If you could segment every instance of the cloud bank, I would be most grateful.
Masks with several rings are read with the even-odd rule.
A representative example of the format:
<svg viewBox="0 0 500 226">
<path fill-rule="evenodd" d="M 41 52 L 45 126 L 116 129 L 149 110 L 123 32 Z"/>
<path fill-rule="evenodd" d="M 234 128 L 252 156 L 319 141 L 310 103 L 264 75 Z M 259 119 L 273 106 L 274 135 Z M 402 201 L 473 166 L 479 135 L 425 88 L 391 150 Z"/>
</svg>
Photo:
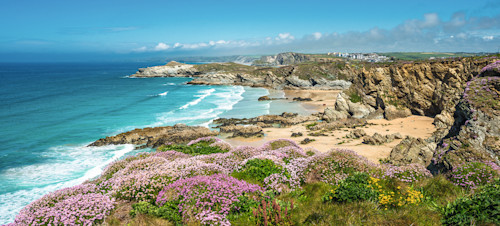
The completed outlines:
<svg viewBox="0 0 500 226">
<path fill-rule="evenodd" d="M 230 54 L 248 54 L 273 53 L 286 51 L 309 52 L 326 52 L 331 51 L 354 52 L 380 52 L 403 51 L 445 51 L 462 52 L 496 52 L 500 45 L 500 14 L 492 17 L 468 17 L 462 12 L 456 12 L 447 20 L 442 20 L 437 13 L 424 14 L 422 19 L 407 20 L 391 29 L 383 29 L 376 27 L 366 31 L 354 31 L 342 33 L 324 33 L 316 32 L 297 38 L 291 33 L 280 33 L 273 37 L 266 37 L 259 40 L 223 40 L 194 43 L 169 43 L 160 42 L 154 46 L 144 46 L 134 49 L 133 52 L 154 52 Z"/>
</svg>

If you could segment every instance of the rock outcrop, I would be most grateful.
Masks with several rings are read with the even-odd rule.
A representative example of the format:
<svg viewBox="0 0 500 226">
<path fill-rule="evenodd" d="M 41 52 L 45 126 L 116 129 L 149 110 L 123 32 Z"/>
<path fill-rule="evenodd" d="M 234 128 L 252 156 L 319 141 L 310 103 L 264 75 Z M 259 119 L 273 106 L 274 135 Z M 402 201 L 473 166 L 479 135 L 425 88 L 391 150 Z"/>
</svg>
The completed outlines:
<svg viewBox="0 0 500 226">
<path fill-rule="evenodd" d="M 172 61 L 164 65 L 145 68 L 139 68 L 137 72 L 130 77 L 190 77 L 201 74 L 193 65 L 179 63 L 174 61 Z"/>
<path fill-rule="evenodd" d="M 439 141 L 439 145 L 434 155 L 435 170 L 444 171 L 450 170 L 465 161 L 492 161 L 499 165 L 500 151 L 500 60 L 495 63 L 484 68 L 481 74 L 476 76 L 466 83 L 466 86 L 459 102 L 455 107 L 454 118 L 454 123 L 443 139 Z M 438 124 L 448 119 L 440 119 L 435 121 Z"/>
<path fill-rule="evenodd" d="M 100 139 L 89 145 L 90 146 L 119 145 L 117 144 L 128 144 L 143 145 L 139 148 L 150 147 L 158 147 L 162 145 L 171 143 L 175 144 L 182 143 L 186 143 L 201 137 L 214 136 L 218 135 L 218 132 L 212 131 L 205 127 L 193 126 L 189 126 L 182 124 L 177 124 L 173 126 L 158 127 L 138 129 Z"/>
<path fill-rule="evenodd" d="M 214 123 L 220 125 L 216 128 L 221 128 L 226 126 L 237 125 L 257 125 L 263 128 L 268 127 L 286 127 L 297 124 L 310 121 L 317 121 L 319 118 L 315 116 L 307 116 L 299 115 L 295 113 L 286 113 L 286 112 L 279 115 L 266 115 L 258 116 L 253 118 L 245 119 L 247 118 L 242 119 L 232 118 L 226 119 L 228 118 L 222 118 L 214 120 Z"/>
<path fill-rule="evenodd" d="M 385 135 L 385 136 L 378 133 L 376 133 L 372 136 L 364 136 L 363 138 L 363 142 L 364 144 L 375 145 L 379 145 L 392 142 L 395 139 L 402 139 L 402 138 L 401 134 L 398 133 Z"/>
<path fill-rule="evenodd" d="M 229 126 L 224 126 L 220 127 L 220 132 L 223 133 L 233 133 L 232 137 L 243 137 L 247 138 L 252 137 L 260 137 L 264 135 L 262 127 L 253 125 L 244 126 L 242 125 L 227 125 Z"/>
<path fill-rule="evenodd" d="M 389 163 L 396 165 L 404 165 L 414 163 L 423 164 L 421 165 L 428 166 L 431 162 L 431 161 L 436 145 L 435 143 L 429 143 L 424 140 L 420 138 L 407 137 L 392 149 L 390 155 L 389 159 Z"/>
</svg>

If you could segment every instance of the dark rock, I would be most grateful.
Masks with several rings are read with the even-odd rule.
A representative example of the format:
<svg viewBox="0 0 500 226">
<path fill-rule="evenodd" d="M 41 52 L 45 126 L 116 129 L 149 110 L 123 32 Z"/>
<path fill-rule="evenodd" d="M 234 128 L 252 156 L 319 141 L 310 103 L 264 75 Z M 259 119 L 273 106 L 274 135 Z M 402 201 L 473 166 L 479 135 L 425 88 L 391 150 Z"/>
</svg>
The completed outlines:
<svg viewBox="0 0 500 226">
<path fill-rule="evenodd" d="M 304 140 L 299 143 L 304 144 L 308 144 L 314 141 L 315 141 L 315 139 L 305 138 Z"/>
<path fill-rule="evenodd" d="M 122 144 L 128 144 L 145 145 L 142 147 L 158 147 L 165 144 L 172 143 L 176 144 L 179 143 L 186 143 L 201 137 L 214 136 L 218 135 L 218 132 L 209 130 L 208 128 L 197 126 L 189 126 L 182 124 L 177 124 L 172 126 L 137 129 L 123 133 L 117 135 L 99 139 L 88 146 L 101 146 L 115 144 L 113 145 Z"/>
<path fill-rule="evenodd" d="M 299 137 L 303 136 L 303 133 L 299 132 L 297 133 L 293 133 L 292 132 L 291 137 Z"/>
<path fill-rule="evenodd" d="M 312 101 L 312 99 L 310 98 L 295 97 L 294 99 L 293 97 L 293 101 Z"/>
<path fill-rule="evenodd" d="M 259 101 L 267 101 L 272 99 L 267 96 L 261 96 L 263 97 L 259 97 L 258 100 Z"/>
</svg>

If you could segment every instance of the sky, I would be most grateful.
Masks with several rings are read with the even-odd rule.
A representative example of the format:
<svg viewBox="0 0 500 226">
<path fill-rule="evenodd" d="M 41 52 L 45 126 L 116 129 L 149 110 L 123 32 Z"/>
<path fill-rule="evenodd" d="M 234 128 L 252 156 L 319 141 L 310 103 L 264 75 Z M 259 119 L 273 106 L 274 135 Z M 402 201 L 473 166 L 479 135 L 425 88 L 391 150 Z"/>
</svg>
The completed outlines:
<svg viewBox="0 0 500 226">
<path fill-rule="evenodd" d="M 272 54 L 289 51 L 308 53 L 347 52 L 497 52 L 500 47 L 500 0 L 480 0 L 472 1 L 459 0 L 369 1 L 362 0 L 350 1 L 319 0 L 297 1 L 255 0 L 251 1 L 205 0 L 162 1 L 100 0 L 73 1 L 69 0 L 0 0 L 0 61 L 37 61 L 98 60 L 109 59 L 135 60 L 159 57 L 193 56 L 251 55 Z"/>
</svg>

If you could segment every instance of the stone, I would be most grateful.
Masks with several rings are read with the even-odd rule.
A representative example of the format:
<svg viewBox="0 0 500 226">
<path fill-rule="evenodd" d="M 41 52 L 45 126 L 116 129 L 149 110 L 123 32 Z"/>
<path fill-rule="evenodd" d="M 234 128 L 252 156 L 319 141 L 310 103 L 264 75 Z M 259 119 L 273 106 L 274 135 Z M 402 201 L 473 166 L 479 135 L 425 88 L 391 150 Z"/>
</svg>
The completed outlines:
<svg viewBox="0 0 500 226">
<path fill-rule="evenodd" d="M 212 131 L 206 127 L 194 126 L 189 126 L 182 124 L 177 124 L 173 126 L 157 127 L 140 129 L 136 129 L 123 133 L 117 135 L 99 139 L 88 146 L 97 146 L 125 144 L 145 145 L 141 147 L 158 147 L 165 144 L 171 143 L 176 144 L 185 143 L 198 138 L 218 135 L 218 131 Z"/>
<path fill-rule="evenodd" d="M 332 108 L 331 107 L 327 107 L 326 109 L 325 107 L 324 113 L 322 117 L 322 119 L 328 122 L 344 119 L 348 118 L 349 116 L 350 115 L 346 112 L 342 112 L 335 110 Z"/>
<path fill-rule="evenodd" d="M 258 98 L 258 101 L 267 101 L 272 99 L 267 96 L 262 96 Z"/>
<path fill-rule="evenodd" d="M 308 144 L 316 140 L 314 139 L 306 138 L 299 143 L 304 144 Z"/>
<path fill-rule="evenodd" d="M 399 108 L 399 109 L 392 105 L 388 105 L 385 109 L 385 117 L 387 120 L 391 120 L 399 118 L 404 118 L 409 116 L 412 115 L 410 109 L 402 107 L 403 108 Z"/>
<path fill-rule="evenodd" d="M 312 101 L 312 99 L 310 98 L 294 97 L 293 100 L 294 101 Z"/>
<path fill-rule="evenodd" d="M 366 106 L 360 103 L 356 103 L 348 102 L 349 112 L 352 118 L 358 118 L 356 119 L 364 118 L 370 114 L 370 109 Z"/>
<path fill-rule="evenodd" d="M 420 138 L 407 137 L 392 149 L 390 154 L 389 161 L 391 164 L 400 165 L 404 165 L 414 163 L 421 164 L 425 166 L 429 165 L 433 156 L 436 145 L 435 143 L 429 143 L 424 140 Z"/>
<path fill-rule="evenodd" d="M 347 138 L 357 139 L 363 137 L 367 135 L 365 131 L 361 129 L 356 129 L 350 132 L 350 133 L 346 135 L 346 139 Z"/>
</svg>

